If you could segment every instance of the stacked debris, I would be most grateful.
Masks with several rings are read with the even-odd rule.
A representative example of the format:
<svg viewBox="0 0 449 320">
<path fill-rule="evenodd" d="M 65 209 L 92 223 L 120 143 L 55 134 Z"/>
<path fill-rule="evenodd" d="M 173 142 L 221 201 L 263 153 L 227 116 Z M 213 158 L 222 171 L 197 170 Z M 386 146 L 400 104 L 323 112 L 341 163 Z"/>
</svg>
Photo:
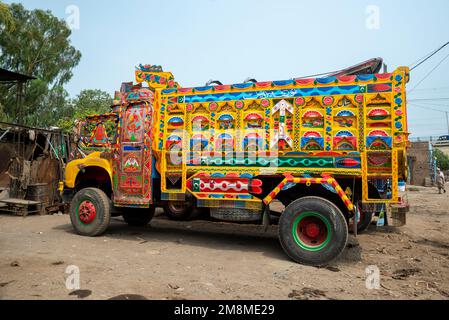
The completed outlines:
<svg viewBox="0 0 449 320">
<path fill-rule="evenodd" d="M 60 211 L 64 212 L 65 208 L 60 197 L 58 188 L 59 182 L 63 181 L 65 164 L 72 159 L 71 152 L 71 137 L 57 129 L 46 129 L 34 128 L 16 124 L 0 122 L 0 210 L 14 213 L 18 215 L 25 216 L 31 213 L 46 214 Z"/>
</svg>

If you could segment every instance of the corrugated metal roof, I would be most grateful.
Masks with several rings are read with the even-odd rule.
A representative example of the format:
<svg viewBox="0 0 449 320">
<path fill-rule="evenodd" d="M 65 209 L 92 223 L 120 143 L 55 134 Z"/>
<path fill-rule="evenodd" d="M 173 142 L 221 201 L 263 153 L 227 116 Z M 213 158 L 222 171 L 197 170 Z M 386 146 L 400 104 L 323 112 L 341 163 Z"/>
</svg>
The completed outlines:
<svg viewBox="0 0 449 320">
<path fill-rule="evenodd" d="M 27 81 L 32 80 L 37 78 L 30 76 L 14 72 L 1 68 L 0 69 L 0 82 L 20 81 Z"/>
</svg>

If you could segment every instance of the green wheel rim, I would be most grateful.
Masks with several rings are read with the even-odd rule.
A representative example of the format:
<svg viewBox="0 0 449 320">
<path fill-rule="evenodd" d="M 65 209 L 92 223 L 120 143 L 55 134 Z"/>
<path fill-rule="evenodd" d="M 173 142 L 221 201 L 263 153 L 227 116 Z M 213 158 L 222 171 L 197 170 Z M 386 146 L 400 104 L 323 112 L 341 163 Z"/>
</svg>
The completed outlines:
<svg viewBox="0 0 449 320">
<path fill-rule="evenodd" d="M 307 251 L 314 252 L 320 251 L 326 247 L 330 243 L 332 236 L 332 231 L 331 224 L 327 218 L 321 214 L 316 212 L 303 212 L 296 218 L 293 224 L 292 229 L 292 234 L 295 241 L 298 246 Z M 316 245 L 312 245 L 304 241 L 304 235 L 299 233 L 299 228 L 303 227 L 305 219 L 314 220 L 317 222 L 313 224 L 317 224 L 321 225 L 320 232 L 318 236 Z M 325 232 L 323 235 L 323 230 Z M 322 228 L 325 227 L 325 230 Z"/>
</svg>

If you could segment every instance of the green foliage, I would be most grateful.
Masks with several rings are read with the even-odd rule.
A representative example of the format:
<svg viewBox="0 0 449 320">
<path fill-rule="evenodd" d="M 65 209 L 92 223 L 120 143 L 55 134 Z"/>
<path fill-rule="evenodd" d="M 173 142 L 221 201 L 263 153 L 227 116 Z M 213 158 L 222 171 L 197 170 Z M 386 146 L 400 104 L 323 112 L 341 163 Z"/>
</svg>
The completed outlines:
<svg viewBox="0 0 449 320">
<path fill-rule="evenodd" d="M 0 32 L 3 32 L 3 28 L 4 29 L 14 30 L 15 25 L 13 17 L 9 9 L 9 6 L 1 1 L 0 2 Z"/>
<path fill-rule="evenodd" d="M 84 90 L 74 99 L 65 104 L 64 108 L 59 111 L 60 115 L 57 125 L 67 131 L 71 130 L 74 125 L 74 121 L 78 119 L 82 119 L 89 115 L 108 113 L 113 101 L 112 97 L 106 92 L 96 89 L 98 90 Z"/>
<path fill-rule="evenodd" d="M 0 67 L 21 73 L 34 76 L 39 79 L 30 82 L 26 85 L 25 94 L 20 113 L 16 110 L 16 86 L 0 86 L 0 116 L 3 120 L 14 121 L 36 126 L 45 126 L 54 125 L 59 118 L 59 111 L 65 104 L 67 96 L 64 86 L 72 77 L 72 70 L 80 61 L 81 53 L 72 46 L 69 39 L 71 32 L 64 21 L 53 16 L 50 11 L 36 10 L 28 11 L 20 4 L 11 4 L 8 8 L 9 13 L 5 13 L 4 4 L 0 4 L 1 16 L 12 17 L 14 28 L 9 27 L 10 23 L 3 19 L 0 20 Z"/>
<path fill-rule="evenodd" d="M 438 149 L 434 149 L 434 157 L 436 157 L 437 161 L 437 165 L 441 170 L 445 171 L 449 170 L 449 156 L 444 153 L 440 150 Z"/>
</svg>

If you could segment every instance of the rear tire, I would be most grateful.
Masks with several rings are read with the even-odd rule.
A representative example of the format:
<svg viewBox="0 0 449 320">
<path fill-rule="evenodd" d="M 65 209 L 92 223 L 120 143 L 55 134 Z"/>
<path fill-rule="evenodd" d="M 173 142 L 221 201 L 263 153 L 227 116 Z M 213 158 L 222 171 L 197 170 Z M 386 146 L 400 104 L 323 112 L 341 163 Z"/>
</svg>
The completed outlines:
<svg viewBox="0 0 449 320">
<path fill-rule="evenodd" d="M 111 214 L 111 209 L 110 200 L 106 194 L 102 190 L 95 188 L 85 188 L 76 193 L 72 200 L 70 208 L 70 215 L 72 226 L 77 233 L 84 236 L 92 236 L 90 237 L 98 236 L 104 233 L 109 225 Z"/>
<path fill-rule="evenodd" d="M 288 256 L 293 260 L 299 263 L 307 265 L 320 266 L 325 265 L 335 259 L 342 253 L 346 246 L 348 239 L 348 228 L 346 220 L 339 208 L 331 202 L 322 198 L 316 197 L 305 197 L 294 201 L 288 205 L 281 217 L 279 223 L 279 237 L 281 245 Z"/>
<path fill-rule="evenodd" d="M 195 209 L 191 202 L 188 201 L 182 202 L 169 201 L 164 204 L 163 208 L 164 212 L 169 218 L 169 219 L 177 221 L 186 221 L 194 219 L 197 215 L 196 211 L 193 209 Z"/>
<path fill-rule="evenodd" d="M 361 212 L 360 215 L 360 220 L 357 226 L 357 233 L 362 233 L 367 230 L 371 223 L 373 219 L 374 214 L 371 212 Z"/>
<path fill-rule="evenodd" d="M 152 219 L 154 217 L 155 209 L 152 205 L 150 208 L 122 208 L 122 216 L 124 220 L 128 225 L 138 227 L 142 227 L 148 225 L 148 224 Z"/>
</svg>

